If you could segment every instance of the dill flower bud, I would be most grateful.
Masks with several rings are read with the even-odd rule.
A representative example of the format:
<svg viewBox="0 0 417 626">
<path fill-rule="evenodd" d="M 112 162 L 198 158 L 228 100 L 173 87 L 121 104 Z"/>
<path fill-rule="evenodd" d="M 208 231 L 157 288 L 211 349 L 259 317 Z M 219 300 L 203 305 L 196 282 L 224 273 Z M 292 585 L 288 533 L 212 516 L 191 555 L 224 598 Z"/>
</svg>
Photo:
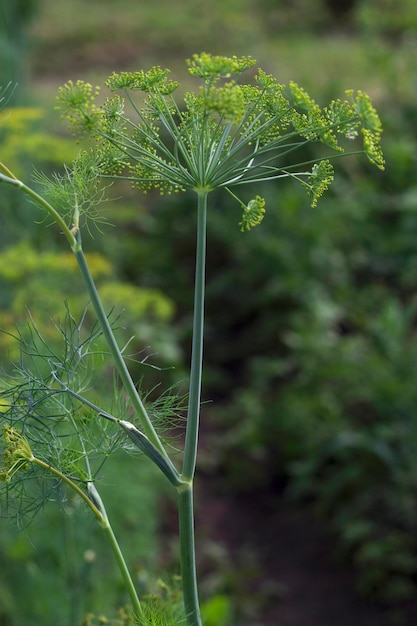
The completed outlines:
<svg viewBox="0 0 417 626">
<path fill-rule="evenodd" d="M 34 457 L 29 444 L 21 432 L 15 429 L 6 423 L 3 428 L 3 437 L 6 444 L 1 456 L 0 482 L 10 482 L 14 474 L 27 468 L 30 462 L 34 461 Z"/>
<path fill-rule="evenodd" d="M 257 195 L 254 199 L 250 200 L 248 204 L 244 208 L 242 216 L 242 220 L 239 224 L 241 231 L 250 230 L 261 223 L 264 217 L 265 211 L 265 200 L 261 197 Z"/>
</svg>

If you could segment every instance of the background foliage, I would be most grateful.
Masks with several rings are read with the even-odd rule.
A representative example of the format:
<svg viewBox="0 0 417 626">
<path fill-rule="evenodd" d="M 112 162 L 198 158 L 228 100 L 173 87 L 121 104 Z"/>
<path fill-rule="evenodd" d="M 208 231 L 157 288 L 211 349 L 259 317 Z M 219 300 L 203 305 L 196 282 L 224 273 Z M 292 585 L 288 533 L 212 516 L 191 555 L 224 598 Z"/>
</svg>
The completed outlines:
<svg viewBox="0 0 417 626">
<path fill-rule="evenodd" d="M 115 70 L 167 64 L 181 81 L 183 59 L 201 50 L 224 54 L 251 54 L 283 83 L 292 78 L 307 88 L 318 101 L 342 95 L 345 88 L 362 89 L 372 95 L 383 120 L 386 173 L 376 173 L 362 160 L 341 161 L 331 193 L 312 211 L 303 193 L 290 184 L 255 190 L 268 198 L 265 225 L 246 236 L 238 232 L 239 215 L 219 196 L 209 215 L 205 400 L 216 400 L 204 410 L 211 426 L 204 445 L 210 452 L 210 470 L 223 474 L 230 490 L 274 489 L 312 504 L 334 536 L 335 550 L 357 567 L 359 592 L 401 609 L 414 594 L 417 571 L 417 439 L 415 365 L 417 357 L 416 313 L 417 127 L 417 5 L 411 0 L 399 4 L 393 0 L 338 2 L 223 0 L 210 3 L 181 0 L 173 13 L 169 0 L 157 3 L 107 0 L 92 0 L 86 12 L 82 1 L 43 0 L 12 3 L 2 0 L 0 85 L 22 80 L 10 103 L 14 108 L 0 119 L 1 159 L 29 177 L 32 162 L 39 170 L 55 169 L 72 158 L 74 148 L 52 109 L 57 86 L 70 79 L 94 80 Z M 112 224 L 88 244 L 103 271 L 102 286 L 110 291 L 109 306 L 126 309 L 127 335 L 137 334 L 136 351 L 146 348 L 159 353 L 164 366 L 174 363 L 178 368 L 163 375 L 166 385 L 182 376 L 182 366 L 187 364 L 193 277 L 194 216 L 186 198 L 138 197 L 126 188 L 115 191 L 103 210 Z M 27 305 L 43 328 L 68 296 L 79 310 L 86 304 L 63 253 L 59 234 L 32 222 L 40 216 L 2 189 L 0 324 L 9 332 L 23 322 Z M 22 536 L 3 531 L 0 551 L 10 584 L 2 588 L 0 624 L 75 624 L 75 613 L 66 622 L 60 600 L 50 613 L 48 585 L 54 584 L 55 597 L 63 598 L 68 580 L 84 600 L 71 603 L 110 611 L 121 602 L 108 589 L 94 589 L 94 565 L 82 558 L 66 565 L 58 546 L 63 540 L 33 527 Z M 119 523 L 144 539 L 137 573 L 152 569 L 156 548 L 156 500 L 143 478 L 127 489 L 126 498 L 147 511 L 126 510 Z M 88 522 L 81 517 L 74 526 L 50 505 L 43 527 L 61 527 L 82 555 L 90 549 Z M 215 601 L 208 610 L 218 624 L 240 619 L 220 597 L 217 622 Z M 51 562 L 64 571 L 63 584 L 48 579 Z M 34 254 L 43 271 L 34 276 L 30 269 Z M 136 325 L 138 305 L 146 318 Z M 11 349 L 6 335 L 2 350 Z M 123 192 L 123 205 L 115 199 Z"/>
</svg>

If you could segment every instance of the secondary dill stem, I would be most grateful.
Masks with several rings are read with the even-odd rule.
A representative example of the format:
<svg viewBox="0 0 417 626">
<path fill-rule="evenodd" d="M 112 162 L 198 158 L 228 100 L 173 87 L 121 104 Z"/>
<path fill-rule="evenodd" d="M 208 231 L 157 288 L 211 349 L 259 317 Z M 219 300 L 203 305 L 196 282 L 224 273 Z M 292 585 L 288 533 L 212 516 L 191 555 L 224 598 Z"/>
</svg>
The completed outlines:
<svg viewBox="0 0 417 626">
<path fill-rule="evenodd" d="M 141 616 L 143 613 L 132 579 L 123 555 L 110 523 L 105 512 L 104 515 L 83 490 L 73 481 L 60 471 L 37 457 L 33 457 L 32 462 L 45 469 L 53 474 L 60 479 L 78 494 L 92 511 L 105 533 L 109 541 L 120 569 L 136 615 Z"/>
<path fill-rule="evenodd" d="M 112 528 L 108 521 L 106 525 L 102 525 L 114 553 L 125 583 L 126 588 L 128 592 L 133 606 L 134 612 L 137 617 L 143 616 L 142 608 L 135 588 L 128 568 L 121 550 Z"/>
<path fill-rule="evenodd" d="M 73 234 L 66 224 L 64 220 L 55 208 L 40 195 L 15 177 L 13 173 L 2 163 L 0 163 L 0 182 L 4 182 L 18 188 L 34 200 L 47 211 L 59 226 L 67 239 L 71 247 L 74 245 L 75 239 Z"/>
<path fill-rule="evenodd" d="M 104 520 L 103 515 L 82 489 L 73 481 L 64 474 L 54 467 L 36 457 L 33 457 L 32 462 L 45 469 L 53 474 L 60 479 L 77 493 L 89 507 L 93 512 L 97 520 L 102 524 Z"/>
<path fill-rule="evenodd" d="M 140 419 L 144 433 L 162 455 L 165 458 L 170 462 L 165 450 L 149 418 L 145 408 L 139 396 L 128 369 L 118 346 L 106 314 L 104 310 L 80 243 L 73 247 L 73 251 L 95 312 L 113 360 L 115 366 L 118 372 L 124 387 L 129 396 L 133 406 Z"/>
<path fill-rule="evenodd" d="M 193 495 L 193 480 L 195 471 L 198 441 L 201 390 L 203 347 L 204 310 L 206 238 L 207 193 L 198 193 L 198 212 L 194 304 L 192 350 L 190 385 L 186 437 L 182 478 L 186 483 L 178 489 L 180 552 L 184 603 L 187 622 L 188 626 L 201 626 L 201 620 L 198 596 L 195 553 Z"/>
<path fill-rule="evenodd" d="M 0 162 L 0 181 L 16 187 L 31 197 L 45 209 L 53 218 L 61 228 L 68 241 L 77 261 L 81 274 L 88 292 L 108 347 L 123 384 L 140 419 L 145 434 L 169 464 L 172 464 L 150 420 L 137 391 L 118 346 L 104 310 L 82 249 L 79 231 L 75 234 L 66 224 L 55 208 L 40 195 L 15 177 L 5 165 Z"/>
</svg>

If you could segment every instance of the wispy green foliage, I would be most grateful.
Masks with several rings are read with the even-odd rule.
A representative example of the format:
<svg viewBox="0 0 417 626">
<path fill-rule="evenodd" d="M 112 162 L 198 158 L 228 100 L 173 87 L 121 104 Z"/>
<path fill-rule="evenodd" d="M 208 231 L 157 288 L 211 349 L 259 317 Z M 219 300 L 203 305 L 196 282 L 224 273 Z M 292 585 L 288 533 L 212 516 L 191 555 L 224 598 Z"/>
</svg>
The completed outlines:
<svg viewBox="0 0 417 626">
<path fill-rule="evenodd" d="M 29 338 L 16 337 L 20 344 L 20 359 L 15 363 L 14 374 L 4 378 L 0 398 L 4 427 L 2 452 L 3 474 L 2 504 L 7 506 L 9 516 L 13 507 L 18 518 L 27 516 L 26 522 L 52 497 L 57 498 L 60 491 L 55 475 L 51 478 L 39 464 L 18 463 L 19 467 L 10 463 L 16 454 L 16 445 L 21 433 L 29 449 L 33 447 L 36 451 L 36 456 L 48 466 L 54 467 L 68 478 L 86 486 L 88 481 L 93 481 L 104 461 L 115 448 L 120 446 L 120 432 L 108 421 L 93 422 L 94 413 L 65 391 L 69 385 L 77 394 L 86 392 L 90 383 L 90 370 L 104 358 L 98 344 L 100 333 L 96 328 L 86 335 L 83 326 L 84 316 L 77 322 L 69 313 L 62 326 L 56 329 L 61 338 L 61 344 L 58 349 L 47 342 L 33 323 L 29 327 Z M 33 462 L 33 455 L 27 453 L 25 457 Z M 16 473 L 15 468 L 29 471 Z M 9 437 L 14 433 L 14 441 Z"/>
<path fill-rule="evenodd" d="M 95 224 L 98 229 L 102 224 L 107 222 L 103 209 L 103 204 L 105 200 L 105 189 L 99 186 L 98 171 L 95 160 L 89 151 L 81 151 L 73 161 L 71 169 L 65 166 L 63 174 L 55 174 L 50 178 L 39 172 L 35 173 L 35 179 L 40 186 L 43 192 L 55 206 L 59 206 L 62 214 L 68 220 L 73 220 L 73 228 L 78 228 L 81 215 L 85 226 L 90 230 L 91 224 Z M 101 206 L 101 211 L 97 211 L 97 206 Z"/>
<path fill-rule="evenodd" d="M 174 579 L 172 585 L 169 586 L 160 578 L 152 587 L 149 592 L 143 599 L 141 617 L 135 616 L 129 608 L 123 608 L 118 611 L 118 616 L 113 619 L 104 615 L 98 615 L 91 613 L 86 615 L 80 626 L 98 626 L 102 625 L 115 626 L 184 626 L 186 622 L 184 618 L 181 600 L 181 593 L 178 585 L 179 581 Z"/>
<path fill-rule="evenodd" d="M 39 510 L 39 506 L 28 506 L 29 501 L 38 502 L 42 491 L 44 504 L 51 496 L 49 478 L 36 480 L 38 489 L 33 489 L 24 481 L 39 475 L 39 468 L 34 467 L 25 475 L 16 471 L 29 468 L 27 460 L 33 460 L 29 445 L 35 446 L 37 456 L 72 479 L 86 486 L 96 478 L 108 456 L 116 449 L 124 449 L 131 453 L 140 449 L 147 454 L 147 447 L 132 445 L 129 438 L 123 435 L 123 431 L 130 435 L 130 430 L 140 433 L 133 423 L 126 421 L 130 408 L 124 394 L 118 392 L 116 382 L 111 406 L 97 406 L 95 397 L 89 387 L 94 386 L 93 371 L 100 371 L 106 356 L 98 326 L 88 331 L 84 328 L 85 312 L 77 321 L 68 311 L 61 325 L 55 325 L 55 342 L 44 338 L 33 322 L 28 325 L 28 337 L 20 334 L 15 337 L 20 346 L 20 356 L 14 365 L 14 374 L 3 377 L 3 387 L 0 391 L 1 418 L 4 424 L 1 481 L 8 492 L 11 480 L 15 477 L 19 488 L 21 499 L 19 503 L 14 490 L 14 508 L 19 516 Z M 156 400 L 144 399 L 156 428 L 168 438 L 167 431 L 180 423 L 184 400 L 172 389 L 160 395 Z M 16 445 L 20 440 L 15 433 L 24 432 L 27 448 L 20 446 L 25 454 L 16 455 Z"/>
</svg>

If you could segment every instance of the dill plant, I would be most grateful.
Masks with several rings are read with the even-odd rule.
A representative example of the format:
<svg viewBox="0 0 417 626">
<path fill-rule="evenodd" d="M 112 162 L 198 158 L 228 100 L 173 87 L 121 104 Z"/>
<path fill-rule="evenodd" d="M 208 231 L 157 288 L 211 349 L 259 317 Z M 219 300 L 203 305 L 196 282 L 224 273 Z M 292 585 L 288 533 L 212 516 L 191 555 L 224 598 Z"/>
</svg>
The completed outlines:
<svg viewBox="0 0 417 626">
<path fill-rule="evenodd" d="M 369 97 L 363 92 L 346 91 L 345 100 L 338 99 L 321 108 L 298 84 L 283 85 L 260 69 L 254 70 L 255 61 L 249 57 L 224 57 L 201 53 L 188 61 L 188 72 L 199 82 L 197 90 L 185 93 L 181 105 L 174 96 L 179 84 L 169 78 L 169 70 L 156 67 L 146 71 L 112 73 L 105 85 L 113 93 L 98 105 L 99 88 L 82 81 L 68 82 L 58 91 L 57 108 L 78 137 L 89 137 L 91 143 L 62 174 L 49 179 L 37 176 L 44 188 L 41 194 L 21 181 L 2 163 L 0 167 L 0 181 L 15 187 L 43 207 L 64 234 L 74 254 L 117 377 L 117 384 L 125 390 L 125 405 L 112 413 L 88 399 L 79 369 L 88 368 L 91 341 L 74 341 L 74 332 L 80 326 L 69 316 L 72 332 L 66 334 L 64 356 L 59 357 L 44 345 L 43 356 L 46 371 L 35 376 L 22 367 L 19 382 L 8 382 L 3 394 L 6 409 L 1 414 L 4 424 L 1 478 L 8 498 L 13 497 L 13 489 L 21 490 L 32 468 L 44 471 L 76 491 L 106 530 L 131 598 L 135 624 L 160 624 L 166 617 L 153 618 L 140 602 L 100 498 L 89 456 L 130 442 L 153 461 L 178 492 L 180 558 L 185 622 L 190 626 L 202 625 L 198 597 L 194 537 L 193 484 L 196 465 L 200 413 L 203 346 L 207 200 L 212 191 L 223 189 L 240 210 L 239 229 L 245 233 L 261 223 L 265 214 L 265 201 L 259 194 L 242 200 L 244 184 L 255 190 L 257 183 L 291 177 L 305 188 L 313 208 L 334 179 L 332 160 L 345 154 L 364 153 L 372 164 L 383 170 L 385 161 L 380 147 L 381 123 Z M 132 377 L 96 288 L 83 251 L 81 231 L 100 218 L 99 208 L 105 188 L 115 179 L 126 180 L 143 193 L 156 188 L 161 194 L 189 192 L 195 194 L 197 218 L 195 283 L 192 348 L 185 441 L 181 468 L 175 463 Z M 297 151 L 314 142 L 327 147 L 326 156 L 316 161 L 297 162 Z M 59 431 L 63 428 L 75 441 L 70 459 L 63 457 Z M 35 452 L 46 446 L 53 458 Z M 245 83 L 240 76 L 248 70 L 250 78 Z M 353 143 L 354 148 L 346 152 L 346 146 Z"/>
</svg>

